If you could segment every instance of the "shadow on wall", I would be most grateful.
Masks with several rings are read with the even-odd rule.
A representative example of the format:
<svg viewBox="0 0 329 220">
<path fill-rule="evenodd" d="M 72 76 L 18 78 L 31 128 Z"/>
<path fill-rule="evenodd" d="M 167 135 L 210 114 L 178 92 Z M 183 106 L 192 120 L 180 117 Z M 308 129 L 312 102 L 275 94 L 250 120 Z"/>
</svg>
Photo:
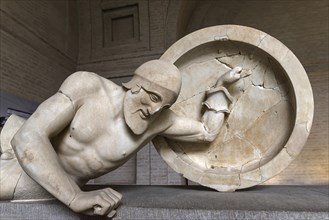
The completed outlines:
<svg viewBox="0 0 329 220">
<path fill-rule="evenodd" d="M 4 124 L 11 114 L 15 114 L 19 116 L 24 118 L 28 118 L 36 109 L 38 107 L 39 103 L 28 100 L 17 96 L 6 92 L 0 91 L 0 101 L 1 105 L 0 110 L 0 125 L 2 128 Z"/>
</svg>

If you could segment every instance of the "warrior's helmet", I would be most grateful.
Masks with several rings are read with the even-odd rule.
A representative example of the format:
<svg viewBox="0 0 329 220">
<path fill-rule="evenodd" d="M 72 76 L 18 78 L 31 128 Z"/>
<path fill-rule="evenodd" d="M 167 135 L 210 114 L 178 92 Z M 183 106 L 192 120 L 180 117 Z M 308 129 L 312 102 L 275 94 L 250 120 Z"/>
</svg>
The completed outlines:
<svg viewBox="0 0 329 220">
<path fill-rule="evenodd" d="M 177 67 L 171 63 L 166 62 L 161 60 L 153 60 L 147 62 L 143 64 L 137 68 L 133 77 L 129 82 L 121 84 L 126 88 L 129 89 L 140 87 L 147 91 L 156 93 L 160 95 L 165 103 L 170 105 L 175 102 L 179 94 L 181 86 L 181 76 L 179 71 Z"/>
</svg>

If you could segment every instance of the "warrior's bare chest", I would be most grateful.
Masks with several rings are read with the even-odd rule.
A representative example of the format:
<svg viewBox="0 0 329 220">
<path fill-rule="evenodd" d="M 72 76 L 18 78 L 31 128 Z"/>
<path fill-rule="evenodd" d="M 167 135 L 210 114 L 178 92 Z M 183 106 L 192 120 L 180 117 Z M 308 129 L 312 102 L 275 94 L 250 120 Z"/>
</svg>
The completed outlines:
<svg viewBox="0 0 329 220">
<path fill-rule="evenodd" d="M 139 148 L 145 141 L 143 137 L 134 135 L 129 129 L 125 122 L 124 117 L 122 113 L 118 113 L 111 109 L 102 107 L 95 104 L 92 109 L 88 106 L 82 106 L 77 112 L 66 132 L 66 138 L 67 148 L 79 148 L 81 154 L 88 153 L 112 162 L 116 161 L 123 160 L 139 149 Z"/>
</svg>

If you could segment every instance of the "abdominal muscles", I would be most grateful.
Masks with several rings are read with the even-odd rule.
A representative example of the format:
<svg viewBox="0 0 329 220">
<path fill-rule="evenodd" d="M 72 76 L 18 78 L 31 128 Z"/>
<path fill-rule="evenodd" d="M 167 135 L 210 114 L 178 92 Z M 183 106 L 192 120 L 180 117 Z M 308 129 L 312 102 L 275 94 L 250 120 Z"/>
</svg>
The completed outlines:
<svg viewBox="0 0 329 220">
<path fill-rule="evenodd" d="M 71 138 L 60 144 L 57 148 L 57 152 L 59 160 L 66 172 L 76 179 L 86 181 L 98 177 L 107 173 L 117 168 L 126 162 L 134 152 L 133 144 L 128 144 L 129 148 L 122 143 L 112 142 L 110 145 L 109 142 L 97 141 L 94 143 L 83 144 L 79 142 L 73 138 Z"/>
<path fill-rule="evenodd" d="M 95 152 L 90 151 L 92 150 L 86 150 L 88 151 L 80 152 L 75 155 L 65 155 L 59 154 L 59 156 L 61 163 L 66 171 L 72 176 L 79 179 L 90 179 L 95 178 L 104 174 L 116 168 L 116 164 L 112 164 L 106 161 L 101 160 L 101 158 L 95 154 Z"/>
<path fill-rule="evenodd" d="M 76 179 L 83 180 L 88 180 L 102 175 L 115 169 L 124 162 L 118 161 L 112 161 L 108 160 L 101 155 L 99 151 L 96 143 L 89 142 L 88 144 L 80 143 L 76 139 L 71 137 L 72 138 L 62 138 L 59 145 L 55 147 L 59 158 L 59 160 L 66 172 Z"/>
</svg>

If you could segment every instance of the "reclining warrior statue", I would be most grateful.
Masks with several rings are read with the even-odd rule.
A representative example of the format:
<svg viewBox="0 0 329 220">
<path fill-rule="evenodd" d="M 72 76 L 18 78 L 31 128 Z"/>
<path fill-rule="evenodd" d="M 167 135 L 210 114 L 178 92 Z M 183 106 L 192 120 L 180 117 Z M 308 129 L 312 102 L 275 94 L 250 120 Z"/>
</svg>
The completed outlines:
<svg viewBox="0 0 329 220">
<path fill-rule="evenodd" d="M 146 144 L 158 135 L 171 139 L 192 142 L 210 142 L 214 140 L 220 129 L 225 119 L 225 114 L 229 113 L 229 105 L 232 100 L 230 95 L 225 87 L 243 77 L 239 66 L 223 74 L 219 74 L 218 80 L 206 93 L 204 102 L 205 109 L 201 121 L 196 121 L 192 119 L 178 116 L 169 108 L 176 100 L 179 94 L 181 86 L 181 76 L 179 70 L 172 64 L 159 60 L 153 60 L 142 65 L 136 70 L 132 80 L 120 87 L 109 80 L 90 72 L 77 72 L 69 76 L 63 83 L 58 92 L 42 103 L 27 121 L 15 116 L 11 116 L 11 123 L 19 127 L 10 142 L 11 148 L 1 152 L 1 200 L 26 199 L 36 199 L 43 198 L 44 189 L 74 211 L 91 215 L 113 215 L 121 199 L 121 194 L 109 188 L 92 191 L 84 191 L 80 189 L 88 180 L 98 177 L 119 167 Z"/>
</svg>

